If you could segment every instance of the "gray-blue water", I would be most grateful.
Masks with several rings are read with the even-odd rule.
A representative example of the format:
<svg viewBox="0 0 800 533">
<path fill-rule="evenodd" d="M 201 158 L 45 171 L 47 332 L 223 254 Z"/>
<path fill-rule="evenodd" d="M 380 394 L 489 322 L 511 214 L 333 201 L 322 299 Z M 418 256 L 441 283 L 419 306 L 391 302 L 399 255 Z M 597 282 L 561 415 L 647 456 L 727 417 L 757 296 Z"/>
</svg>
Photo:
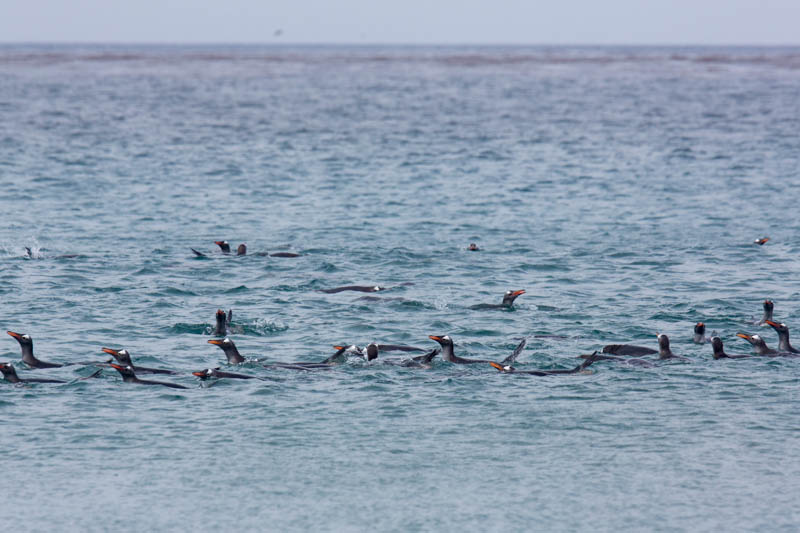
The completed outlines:
<svg viewBox="0 0 800 533">
<path fill-rule="evenodd" d="M 16 386 L 0 381 L 2 477 L 5 525 L 25 530 L 471 530 L 748 530 L 795 531 L 800 523 L 796 497 L 800 482 L 800 359 L 711 360 L 711 348 L 691 343 L 692 325 L 701 320 L 721 336 L 729 353 L 750 352 L 737 331 L 759 332 L 775 347 L 774 331 L 752 325 L 765 297 L 775 300 L 775 317 L 800 333 L 800 216 L 800 49 L 786 48 L 53 47 L 6 45 L 0 49 L 0 328 L 31 334 L 38 357 L 57 362 L 105 360 L 101 347 L 128 348 L 137 364 L 182 371 L 162 379 L 189 386 L 187 391 L 127 384 L 109 367 L 99 379 L 77 381 L 90 367 L 26 370 L 14 338 L 0 338 L 0 361 L 14 361 L 21 376 L 67 378 L 70 383 Z M 209 388 L 188 372 L 225 363 L 221 350 L 207 343 L 216 308 L 234 309 L 235 341 L 244 355 L 274 361 L 322 360 L 335 344 L 377 341 L 435 347 L 428 334 L 451 335 L 463 357 L 503 359 L 523 336 L 531 336 L 518 368 L 571 368 L 579 355 L 616 341 L 655 346 L 655 333 L 666 333 L 688 362 L 641 369 L 597 363 L 593 374 L 542 378 L 501 374 L 486 365 L 457 366 L 437 360 L 430 371 L 354 361 L 323 373 L 270 370 L 251 363 L 238 370 L 272 380 L 221 380 Z M 302 253 L 298 259 L 224 256 L 215 251 L 219 238 L 260 251 Z M 353 283 L 394 287 L 369 301 L 360 293 L 325 294 L 318 290 Z M 499 302 L 506 289 L 525 289 L 513 311 L 470 311 L 471 304 Z M 211 254 L 196 259 L 190 246 Z"/>
</svg>

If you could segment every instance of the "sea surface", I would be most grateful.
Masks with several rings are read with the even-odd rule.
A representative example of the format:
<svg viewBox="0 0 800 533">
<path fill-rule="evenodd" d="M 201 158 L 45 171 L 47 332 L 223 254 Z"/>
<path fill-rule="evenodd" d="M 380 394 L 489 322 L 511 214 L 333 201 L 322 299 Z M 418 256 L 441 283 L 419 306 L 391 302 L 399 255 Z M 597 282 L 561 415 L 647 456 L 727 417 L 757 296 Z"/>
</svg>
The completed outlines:
<svg viewBox="0 0 800 533">
<path fill-rule="evenodd" d="M 124 383 L 113 368 L 84 381 L 94 367 L 27 370 L 13 337 L 0 338 L 0 361 L 14 361 L 20 376 L 69 379 L 67 384 L 0 385 L 0 487 L 5 527 L 23 531 L 798 531 L 800 476 L 800 358 L 712 359 L 710 346 L 692 344 L 692 325 L 701 320 L 722 338 L 729 354 L 752 351 L 736 332 L 758 333 L 776 347 L 775 332 L 755 325 L 765 298 L 775 300 L 775 317 L 800 334 L 800 48 L 670 47 L 87 46 L 1 45 L 0 55 L 0 328 L 32 335 L 36 356 L 49 361 L 106 361 L 102 347 L 127 348 L 137 364 L 182 372 L 159 379 L 185 385 L 187 391 Z M 333 353 L 333 344 L 381 342 L 435 348 L 428 335 L 451 335 L 461 357 L 501 360 L 527 336 L 518 369 L 573 368 L 583 355 L 618 341 L 656 347 L 656 332 L 669 335 L 673 351 L 690 360 L 643 368 L 596 362 L 591 374 L 542 377 L 502 374 L 487 365 L 454 365 L 437 359 L 430 370 L 383 364 L 403 354 L 388 354 L 369 364 L 355 358 L 329 371 L 303 372 L 263 368 L 263 361 L 319 361 Z M 189 372 L 226 364 L 222 351 L 209 343 L 216 309 L 234 309 L 231 338 L 251 361 L 234 370 L 266 379 L 202 382 Z M 511 311 L 471 310 L 473 304 L 498 303 L 508 289 L 526 289 Z M 381 285 L 390 289 L 376 294 L 319 292 L 340 285 Z M 246 257 L 222 255 L 214 242 L 247 243 Z M 257 252 L 296 252 L 297 258 L 258 256 Z"/>
</svg>

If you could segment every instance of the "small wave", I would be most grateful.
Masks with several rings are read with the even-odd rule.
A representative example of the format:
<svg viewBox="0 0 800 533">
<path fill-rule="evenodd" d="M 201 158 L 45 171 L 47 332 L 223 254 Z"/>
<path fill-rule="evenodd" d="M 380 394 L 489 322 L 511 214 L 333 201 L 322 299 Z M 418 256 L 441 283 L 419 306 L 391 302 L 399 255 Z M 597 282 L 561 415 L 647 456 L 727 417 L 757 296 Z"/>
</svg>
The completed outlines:
<svg viewBox="0 0 800 533">
<path fill-rule="evenodd" d="M 203 334 L 210 335 L 213 330 L 213 326 L 208 324 L 194 324 L 178 323 L 168 328 L 168 333 L 181 334 Z"/>
<path fill-rule="evenodd" d="M 237 293 L 246 292 L 251 289 L 249 289 L 246 285 L 241 285 L 224 291 L 225 294 L 233 294 Z"/>
<path fill-rule="evenodd" d="M 279 319 L 259 319 L 251 322 L 235 322 L 228 328 L 228 334 L 233 335 L 241 334 L 246 335 L 263 336 L 267 336 L 289 330 L 290 329 L 288 324 Z M 213 335 L 215 325 L 209 324 L 197 324 L 177 323 L 167 329 L 168 333 L 179 334 Z"/>
<path fill-rule="evenodd" d="M 45 255 L 38 241 L 34 238 L 29 246 L 23 245 L 22 247 L 15 245 L 3 244 L 1 250 L 6 255 L 16 257 L 21 257 L 27 259 L 43 259 Z"/>
<path fill-rule="evenodd" d="M 109 287 L 95 287 L 91 288 L 96 292 L 101 293 L 117 293 L 126 290 L 126 288 L 122 287 L 116 287 L 113 286 Z"/>
<path fill-rule="evenodd" d="M 433 304 L 434 308 L 441 311 L 446 310 L 448 309 L 449 305 L 448 301 L 443 298 L 438 297 L 434 300 Z"/>
<path fill-rule="evenodd" d="M 320 272 L 331 273 L 336 272 L 340 270 L 335 264 L 327 262 L 323 262 L 316 270 Z"/>
<path fill-rule="evenodd" d="M 251 324 L 244 324 L 241 326 L 244 334 L 249 334 L 261 336 L 266 336 L 275 333 L 286 331 L 289 329 L 289 325 L 278 319 L 261 319 L 263 320 L 258 320 Z"/>
<path fill-rule="evenodd" d="M 186 290 L 170 287 L 162 291 L 163 294 L 171 295 L 184 296 L 198 296 L 193 291 Z"/>
</svg>

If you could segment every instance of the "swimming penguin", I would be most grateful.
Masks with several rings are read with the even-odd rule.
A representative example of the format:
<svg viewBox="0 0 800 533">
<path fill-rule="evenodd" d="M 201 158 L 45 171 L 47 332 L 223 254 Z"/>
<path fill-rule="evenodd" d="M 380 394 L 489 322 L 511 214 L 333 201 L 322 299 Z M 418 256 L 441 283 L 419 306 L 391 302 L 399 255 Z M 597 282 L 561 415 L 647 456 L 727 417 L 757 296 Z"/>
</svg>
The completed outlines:
<svg viewBox="0 0 800 533">
<path fill-rule="evenodd" d="M 210 378 L 220 378 L 243 379 L 261 379 L 256 376 L 221 371 L 218 366 L 217 368 L 208 368 L 200 371 L 192 372 L 193 375 L 199 377 L 204 380 Z"/>
<path fill-rule="evenodd" d="M 664 334 L 657 334 L 657 338 L 659 346 L 659 359 L 661 360 L 672 359 L 688 361 L 689 359 L 684 357 L 678 356 L 673 353 L 670 348 L 668 336 Z"/>
<path fill-rule="evenodd" d="M 277 257 L 288 258 L 293 258 L 300 257 L 301 254 L 289 252 L 278 252 L 274 253 L 262 252 L 258 252 L 252 255 L 261 256 Z M 237 251 L 237 256 L 242 256 L 247 255 L 247 245 L 243 243 L 238 246 Z"/>
<path fill-rule="evenodd" d="M 486 364 L 494 362 L 489 360 L 481 360 L 467 359 L 459 357 L 454 354 L 454 345 L 452 339 L 447 335 L 441 336 L 429 335 L 429 338 L 437 342 L 441 345 L 442 349 L 441 355 L 444 360 L 451 363 L 460 364 L 470 364 L 481 363 Z M 499 363 L 503 366 L 507 366 L 514 362 L 524 348 L 527 341 L 523 339 L 511 355 Z"/>
<path fill-rule="evenodd" d="M 715 360 L 725 358 L 751 358 L 751 355 L 737 354 L 729 354 L 725 353 L 722 340 L 717 336 L 711 337 L 711 342 L 713 353 L 713 357 Z"/>
<path fill-rule="evenodd" d="M 7 334 L 16 339 L 20 345 L 22 354 L 22 361 L 30 367 L 38 369 L 47 368 L 57 368 L 66 365 L 58 363 L 53 363 L 42 361 L 36 358 L 33 353 L 33 341 L 29 334 L 22 334 L 11 331 L 7 331 Z"/>
<path fill-rule="evenodd" d="M 222 349 L 226 356 L 228 364 L 240 364 L 245 362 L 245 358 L 241 355 L 233 342 L 230 338 L 226 337 L 221 340 L 217 339 L 213 339 L 206 341 L 210 344 L 218 345 Z"/>
<path fill-rule="evenodd" d="M 769 348 L 764 340 L 758 334 L 752 335 L 740 332 L 736 334 L 736 336 L 744 339 L 751 343 L 756 352 L 757 355 L 764 356 L 777 356 L 782 354 L 776 350 Z"/>
<path fill-rule="evenodd" d="M 129 353 L 126 349 L 118 350 L 103 347 L 102 351 L 113 356 L 121 366 L 130 366 L 137 374 L 177 374 L 177 372 L 171 370 L 143 367 L 137 366 L 133 364 Z"/>
<path fill-rule="evenodd" d="M 374 345 L 378 352 L 390 352 L 394 351 L 407 352 L 424 351 L 424 349 L 412 346 L 370 343 L 370 345 Z M 344 346 L 346 346 L 346 352 L 355 354 L 359 356 L 366 356 L 367 347 L 366 349 L 356 345 L 343 345 L 334 346 L 337 350 Z"/>
<path fill-rule="evenodd" d="M 214 241 L 214 243 L 218 245 L 222 254 L 230 255 L 230 251 L 231 253 L 229 242 L 222 240 L 220 241 Z M 190 248 L 194 254 L 198 257 L 208 257 L 208 255 L 193 248 Z M 245 255 L 243 254 L 236 254 L 239 255 Z"/>
<path fill-rule="evenodd" d="M 232 321 L 232 309 L 228 310 L 227 316 L 223 309 L 217 309 L 215 316 L 215 327 L 212 335 L 224 337 L 227 334 Z"/>
<path fill-rule="evenodd" d="M 763 315 L 761 319 L 755 324 L 762 326 L 767 326 L 767 321 L 773 321 L 774 302 L 768 299 L 763 302 Z"/>
<path fill-rule="evenodd" d="M 614 355 L 637 356 L 648 355 L 658 353 L 658 351 L 650 348 L 625 344 L 611 344 L 603 347 L 602 352 L 605 353 Z"/>
<path fill-rule="evenodd" d="M 493 362 L 489 364 L 500 372 L 541 376 L 556 375 L 574 374 L 582 372 L 598 359 L 598 352 L 596 351 L 589 356 L 579 365 L 572 369 L 564 370 L 559 369 L 555 370 L 518 370 L 514 367 L 510 365 L 504 365 Z"/>
<path fill-rule="evenodd" d="M 165 382 L 146 380 L 142 380 L 137 377 L 132 366 L 121 366 L 110 362 L 110 366 L 116 369 L 121 375 L 125 383 L 134 383 L 144 385 L 158 385 L 178 389 L 188 389 L 188 387 L 178 384 Z"/>
<path fill-rule="evenodd" d="M 476 243 L 470 243 L 467 249 L 469 251 L 480 251 L 480 249 Z"/>
<path fill-rule="evenodd" d="M 29 378 L 19 378 L 14 367 L 9 363 L 0 363 L 0 368 L 6 380 L 12 383 L 67 383 L 67 381 L 55 379 Z M 79 378 L 76 380 L 85 380 L 99 377 L 103 369 L 99 369 L 88 376 Z"/>
<path fill-rule="evenodd" d="M 282 363 L 271 363 L 279 368 L 302 369 L 308 370 L 315 369 L 322 369 L 343 363 L 346 359 L 346 353 L 354 346 L 335 346 L 336 352 L 332 355 L 320 362 L 304 362 Z"/>
<path fill-rule="evenodd" d="M 364 356 L 367 361 L 371 361 L 378 358 L 378 345 L 375 343 L 371 343 L 366 346 L 364 353 Z"/>
<path fill-rule="evenodd" d="M 412 346 L 402 345 L 378 344 L 378 349 L 383 352 L 398 351 L 405 352 L 426 351 L 422 348 Z"/>
<path fill-rule="evenodd" d="M 624 365 L 651 368 L 657 366 L 653 361 L 651 361 L 635 357 L 626 357 L 590 354 L 582 354 L 577 357 L 585 359 L 593 358 L 597 361 L 602 361 L 617 362 Z"/>
<path fill-rule="evenodd" d="M 792 347 L 789 341 L 789 328 L 783 323 L 777 323 L 771 320 L 767 320 L 765 323 L 773 328 L 777 332 L 779 339 L 778 351 L 788 353 L 800 353 L 800 351 Z"/>
<path fill-rule="evenodd" d="M 511 309 L 516 298 L 525 293 L 525 290 L 507 290 L 505 293 L 501 304 L 480 304 L 471 306 L 470 309 L 474 310 L 489 309 Z"/>
<path fill-rule="evenodd" d="M 702 322 L 698 322 L 694 327 L 694 331 L 693 342 L 699 344 L 704 344 L 710 342 L 710 338 L 705 336 L 705 324 Z"/>
<path fill-rule="evenodd" d="M 414 357 L 409 360 L 405 360 L 400 363 L 399 366 L 408 367 L 423 368 L 430 369 L 432 361 L 441 351 L 440 349 L 434 349 L 426 354 L 421 356 Z"/>
<path fill-rule="evenodd" d="M 416 351 L 422 351 L 422 349 L 414 347 L 399 345 L 381 345 L 373 342 L 369 344 L 364 348 L 353 345 L 348 346 L 345 348 L 347 352 L 352 352 L 363 357 L 367 362 L 377 359 L 380 352 L 397 351 L 407 352 Z M 414 366 L 421 361 L 429 362 L 436 354 L 429 353 L 422 356 L 415 357 L 402 363 L 397 363 L 390 361 L 383 361 L 387 364 L 399 364 L 403 366 Z M 344 346 L 335 346 L 336 349 L 342 349 Z M 440 350 L 433 350 L 438 353 Z"/>
<path fill-rule="evenodd" d="M 25 249 L 26 251 L 24 257 L 28 259 L 40 259 L 45 258 L 41 252 L 34 253 L 31 248 L 26 246 Z M 53 259 L 70 259 L 79 257 L 79 254 L 64 254 L 53 257 Z"/>
<path fill-rule="evenodd" d="M 343 286 L 330 289 L 321 289 L 320 292 L 329 293 L 329 294 L 342 292 L 345 291 L 370 292 L 376 292 L 380 291 L 387 290 L 385 287 L 377 286 Z"/>
<path fill-rule="evenodd" d="M 66 381 L 55 379 L 25 378 L 18 377 L 15 368 L 9 363 L 0 363 L 0 369 L 6 381 L 13 383 L 66 383 Z"/>
<path fill-rule="evenodd" d="M 346 348 L 342 348 L 332 355 L 321 362 L 274 363 L 263 365 L 267 368 L 274 368 L 304 370 L 311 370 L 328 368 L 342 361 L 345 357 Z M 226 337 L 225 339 L 211 339 L 206 342 L 219 346 L 224 352 L 229 364 L 240 364 L 246 361 L 230 338 Z"/>
</svg>

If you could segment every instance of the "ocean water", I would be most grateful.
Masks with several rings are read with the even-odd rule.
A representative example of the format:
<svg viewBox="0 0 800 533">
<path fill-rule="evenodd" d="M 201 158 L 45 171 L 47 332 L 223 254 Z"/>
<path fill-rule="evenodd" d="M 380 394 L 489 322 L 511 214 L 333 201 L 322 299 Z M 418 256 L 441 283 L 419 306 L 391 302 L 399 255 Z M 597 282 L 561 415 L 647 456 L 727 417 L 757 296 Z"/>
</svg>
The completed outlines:
<svg viewBox="0 0 800 533">
<path fill-rule="evenodd" d="M 800 487 L 800 358 L 713 361 L 710 347 L 690 342 L 697 320 L 719 334 L 731 354 L 751 351 L 735 332 L 759 332 L 775 347 L 775 332 L 752 325 L 766 297 L 775 301 L 775 317 L 800 332 L 800 215 L 800 48 L 31 46 L 0 47 L 0 293 L 3 329 L 29 333 L 39 358 L 60 362 L 106 360 L 101 347 L 128 348 L 136 363 L 181 371 L 163 379 L 188 386 L 187 391 L 125 384 L 112 368 L 87 381 L 91 366 L 27 371 L 11 336 L 0 342 L 0 361 L 13 361 L 21 376 L 70 379 L 66 384 L 0 385 L 2 477 L 6 522 L 19 530 L 529 531 L 533 530 L 796 531 L 800 524 L 795 495 Z M 460 356 L 501 360 L 526 336 L 519 369 L 572 368 L 583 354 L 617 341 L 654 346 L 657 331 L 670 336 L 673 350 L 690 361 L 640 369 L 597 362 L 591 374 L 541 378 L 498 373 L 487 365 L 456 366 L 437 359 L 428 371 L 353 360 L 328 372 L 269 370 L 252 361 L 235 370 L 267 379 L 201 382 L 189 372 L 225 363 L 222 351 L 208 343 L 217 308 L 233 309 L 233 339 L 246 357 L 282 362 L 322 360 L 339 344 L 376 341 L 434 348 L 428 335 L 451 335 Z M 473 304 L 498 302 L 507 289 L 526 289 L 512 311 L 472 311 Z M 353 284 L 389 286 L 370 300 L 355 292 L 325 294 L 320 289 Z M 215 251 L 218 239 L 247 243 L 251 256 L 225 256 Z M 256 257 L 258 251 L 301 253 L 299 258 Z M 189 247 L 209 253 L 197 259 Z"/>
</svg>

